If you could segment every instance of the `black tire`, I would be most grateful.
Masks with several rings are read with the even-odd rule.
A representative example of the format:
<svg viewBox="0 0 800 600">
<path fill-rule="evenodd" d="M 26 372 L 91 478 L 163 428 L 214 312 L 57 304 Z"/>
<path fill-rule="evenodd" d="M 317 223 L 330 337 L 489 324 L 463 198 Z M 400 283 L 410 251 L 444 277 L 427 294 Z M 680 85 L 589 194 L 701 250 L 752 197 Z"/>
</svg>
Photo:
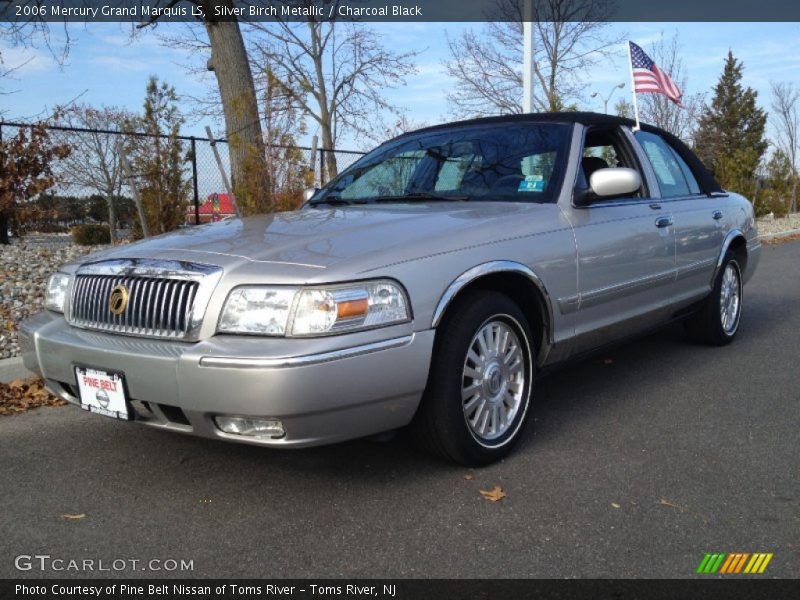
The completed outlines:
<svg viewBox="0 0 800 600">
<path fill-rule="evenodd" d="M 734 255 L 730 253 L 725 257 L 714 282 L 712 291 L 699 307 L 698 311 L 685 321 L 685 329 L 689 338 L 696 342 L 714 346 L 723 346 L 729 344 L 735 337 L 738 331 L 741 320 L 743 297 L 743 287 L 741 269 L 738 261 Z M 730 294 L 731 290 L 724 290 L 730 282 L 725 276 L 734 276 L 738 300 L 732 320 L 726 321 L 722 311 L 723 294 Z"/>
<path fill-rule="evenodd" d="M 496 461 L 508 454 L 521 435 L 527 419 L 535 373 L 535 364 L 531 332 L 527 320 L 518 305 L 503 293 L 477 290 L 464 293 L 448 311 L 437 332 L 429 378 L 422 401 L 411 427 L 413 438 L 425 450 L 447 460 L 469 466 L 485 465 Z M 479 371 L 470 369 L 467 363 L 469 350 L 478 348 L 477 332 L 486 332 L 496 344 L 495 354 Z M 479 389 L 472 399 L 462 400 L 462 392 L 469 393 L 469 389 Z M 481 404 L 468 417 L 465 412 L 473 401 Z M 478 380 L 468 375 L 468 369 L 486 376 Z M 484 438 L 473 430 L 482 425 L 487 430 Z M 485 387 L 487 399 L 479 403 Z M 506 335 L 509 330 L 517 337 Z"/>
</svg>

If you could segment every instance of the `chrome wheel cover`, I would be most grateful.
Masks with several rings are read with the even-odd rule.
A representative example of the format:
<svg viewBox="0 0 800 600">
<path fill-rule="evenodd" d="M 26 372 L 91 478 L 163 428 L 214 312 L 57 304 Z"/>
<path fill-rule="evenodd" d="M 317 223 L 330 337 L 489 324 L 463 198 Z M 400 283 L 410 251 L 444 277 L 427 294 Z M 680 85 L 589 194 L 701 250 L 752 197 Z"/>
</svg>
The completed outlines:
<svg viewBox="0 0 800 600">
<path fill-rule="evenodd" d="M 462 404 L 464 416 L 473 435 L 479 440 L 489 441 L 498 439 L 508 431 L 522 407 L 525 391 L 527 367 L 523 352 L 526 348 L 515 331 L 507 322 L 493 318 L 481 326 L 470 342 L 464 364 L 462 378 Z"/>
<path fill-rule="evenodd" d="M 729 262 L 726 266 L 722 276 L 720 295 L 720 320 L 723 331 L 728 336 L 733 335 L 738 327 L 741 311 L 741 283 L 739 270 L 735 262 Z"/>
</svg>

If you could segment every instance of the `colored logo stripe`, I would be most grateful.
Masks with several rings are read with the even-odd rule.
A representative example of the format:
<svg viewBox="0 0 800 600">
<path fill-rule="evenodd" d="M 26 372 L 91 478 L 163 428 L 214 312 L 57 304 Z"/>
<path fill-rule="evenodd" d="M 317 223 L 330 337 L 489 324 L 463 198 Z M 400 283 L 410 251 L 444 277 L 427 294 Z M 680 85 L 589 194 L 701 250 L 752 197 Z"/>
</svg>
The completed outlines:
<svg viewBox="0 0 800 600">
<path fill-rule="evenodd" d="M 707 552 L 696 573 L 716 573 L 725 555 L 721 553 L 708 554 Z"/>
<path fill-rule="evenodd" d="M 696 572 L 702 574 L 714 574 L 718 572 L 721 574 L 737 574 L 741 573 L 750 574 L 760 574 L 764 572 L 767 566 L 773 557 L 773 553 L 706 553 Z"/>
</svg>

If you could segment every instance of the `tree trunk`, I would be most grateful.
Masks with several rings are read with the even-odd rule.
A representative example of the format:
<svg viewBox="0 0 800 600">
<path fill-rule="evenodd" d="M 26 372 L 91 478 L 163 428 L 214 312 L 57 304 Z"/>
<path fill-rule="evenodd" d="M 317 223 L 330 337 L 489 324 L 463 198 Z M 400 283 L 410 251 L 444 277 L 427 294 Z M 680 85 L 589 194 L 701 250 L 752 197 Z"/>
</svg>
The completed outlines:
<svg viewBox="0 0 800 600">
<path fill-rule="evenodd" d="M 335 154 L 333 151 L 335 142 L 333 138 L 333 129 L 332 124 L 333 112 L 329 107 L 329 101 L 323 64 L 323 58 L 322 41 L 320 37 L 320 23 L 309 22 L 309 31 L 311 40 L 312 56 L 318 85 L 317 98 L 320 108 L 318 121 L 320 125 L 323 151 L 321 155 L 325 159 L 321 165 L 321 171 L 323 178 L 327 177 L 328 182 L 338 175 L 338 167 Z"/>
<path fill-rule="evenodd" d="M 0 213 L 0 244 L 5 245 L 10 244 L 10 240 L 8 234 L 8 229 L 10 224 L 8 216 L 4 213 Z"/>
<path fill-rule="evenodd" d="M 106 199 L 108 210 L 108 219 L 110 238 L 110 242 L 112 245 L 116 243 L 116 210 L 113 192 L 106 192 Z"/>
<path fill-rule="evenodd" d="M 324 165 L 321 165 L 321 170 L 327 179 L 326 182 L 330 181 L 338 175 L 338 167 L 335 152 L 333 151 L 334 147 L 333 137 L 330 130 L 330 122 L 321 124 L 322 147 L 323 151 L 322 155 L 324 158 Z"/>
<path fill-rule="evenodd" d="M 215 73 L 223 106 L 230 158 L 232 186 L 237 197 L 237 202 L 246 214 L 265 212 L 271 208 L 271 200 L 268 196 L 264 182 L 267 169 L 264 150 L 264 145 L 253 78 L 238 21 L 224 22 L 208 20 L 205 24 L 211 47 L 211 58 L 207 67 Z M 217 5 L 232 5 L 230 0 L 208 0 L 204 3 L 205 15 L 214 15 L 213 7 Z"/>
</svg>

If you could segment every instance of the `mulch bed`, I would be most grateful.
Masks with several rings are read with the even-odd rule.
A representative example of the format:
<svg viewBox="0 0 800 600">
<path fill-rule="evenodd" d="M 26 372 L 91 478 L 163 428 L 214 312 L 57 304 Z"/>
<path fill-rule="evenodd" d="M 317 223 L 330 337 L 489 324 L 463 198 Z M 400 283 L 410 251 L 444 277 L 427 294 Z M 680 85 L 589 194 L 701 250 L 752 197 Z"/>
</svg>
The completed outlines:
<svg viewBox="0 0 800 600">
<path fill-rule="evenodd" d="M 42 406 L 62 406 L 68 403 L 49 393 L 44 387 L 43 380 L 35 378 L 13 380 L 9 383 L 0 383 L 0 416 L 18 414 Z"/>
</svg>

